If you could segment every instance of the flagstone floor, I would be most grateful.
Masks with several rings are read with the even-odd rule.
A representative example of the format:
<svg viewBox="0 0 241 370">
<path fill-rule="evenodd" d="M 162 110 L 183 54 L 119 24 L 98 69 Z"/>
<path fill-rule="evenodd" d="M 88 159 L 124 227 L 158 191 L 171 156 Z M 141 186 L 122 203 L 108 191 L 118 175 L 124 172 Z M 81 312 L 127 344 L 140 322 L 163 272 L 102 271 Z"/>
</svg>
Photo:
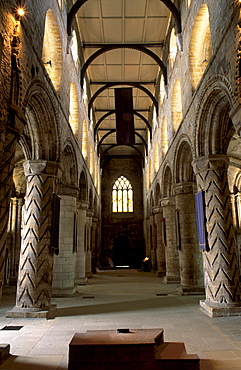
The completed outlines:
<svg viewBox="0 0 241 370">
<path fill-rule="evenodd" d="M 234 370 L 241 369 L 241 317 L 210 318 L 199 309 L 199 300 L 205 298 L 201 296 L 182 296 L 177 293 L 177 285 L 167 285 L 152 273 L 128 269 L 101 270 L 89 280 L 87 285 L 78 287 L 79 293 L 75 297 L 61 298 L 53 298 L 52 303 L 58 305 L 55 319 L 14 319 L 5 317 L 6 312 L 14 307 L 15 299 L 15 292 L 13 287 L 4 287 L 3 301 L 0 307 L 0 343 L 9 343 L 11 356 L 1 365 L 0 369 L 21 370 L 68 370 L 68 347 L 74 333 L 83 333 L 89 330 L 108 330 L 122 328 L 136 329 L 163 328 L 165 341 L 174 342 L 185 342 L 187 353 L 199 355 L 201 362 L 201 370 Z M 22 326 L 21 330 L 1 330 L 6 326 Z"/>
</svg>

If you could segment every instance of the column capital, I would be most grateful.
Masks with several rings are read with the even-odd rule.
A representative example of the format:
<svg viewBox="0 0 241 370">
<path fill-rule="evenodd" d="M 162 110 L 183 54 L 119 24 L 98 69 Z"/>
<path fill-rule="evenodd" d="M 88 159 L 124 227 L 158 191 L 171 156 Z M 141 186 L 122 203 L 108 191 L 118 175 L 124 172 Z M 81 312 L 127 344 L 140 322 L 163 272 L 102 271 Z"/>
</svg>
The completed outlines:
<svg viewBox="0 0 241 370">
<path fill-rule="evenodd" d="M 68 185 L 60 184 L 58 188 L 58 194 L 61 195 L 67 195 L 78 198 L 79 196 L 79 188 L 74 186 Z"/>
<path fill-rule="evenodd" d="M 164 207 L 170 206 L 174 206 L 174 201 L 173 197 L 164 197 L 166 198 L 162 198 L 161 201 L 161 206 Z"/>
<path fill-rule="evenodd" d="M 159 206 L 153 206 L 152 208 L 152 212 L 155 216 L 155 214 L 160 214 L 162 212 L 162 208 Z"/>
<path fill-rule="evenodd" d="M 202 172 L 218 170 L 225 170 L 227 169 L 229 164 L 229 160 L 227 156 L 224 154 L 214 154 L 212 155 L 204 156 L 196 158 L 192 163 L 194 171 L 196 175 Z"/>
<path fill-rule="evenodd" d="M 27 176 L 42 175 L 46 175 L 54 177 L 59 177 L 60 173 L 60 167 L 59 163 L 45 160 L 41 159 L 43 160 L 28 160 L 23 163 L 24 171 L 26 178 Z"/>
<path fill-rule="evenodd" d="M 79 199 L 78 205 L 78 209 L 86 210 L 87 211 L 89 207 L 89 203 L 88 201 L 80 200 Z"/>
<path fill-rule="evenodd" d="M 193 194 L 195 193 L 195 189 L 196 185 L 194 182 L 181 182 L 183 183 L 178 183 L 173 185 L 173 187 L 174 195 L 185 194 Z"/>
</svg>

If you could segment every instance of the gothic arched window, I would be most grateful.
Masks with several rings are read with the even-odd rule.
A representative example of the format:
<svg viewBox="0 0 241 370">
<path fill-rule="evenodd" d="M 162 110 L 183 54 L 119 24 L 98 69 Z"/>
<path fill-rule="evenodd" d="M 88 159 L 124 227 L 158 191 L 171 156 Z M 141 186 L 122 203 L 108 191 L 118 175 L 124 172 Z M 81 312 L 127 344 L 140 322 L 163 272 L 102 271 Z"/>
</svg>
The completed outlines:
<svg viewBox="0 0 241 370">
<path fill-rule="evenodd" d="M 115 182 L 112 189 L 112 211 L 115 212 L 121 213 L 122 212 L 133 212 L 133 191 L 132 186 L 128 179 L 123 176 L 120 176 Z"/>
</svg>

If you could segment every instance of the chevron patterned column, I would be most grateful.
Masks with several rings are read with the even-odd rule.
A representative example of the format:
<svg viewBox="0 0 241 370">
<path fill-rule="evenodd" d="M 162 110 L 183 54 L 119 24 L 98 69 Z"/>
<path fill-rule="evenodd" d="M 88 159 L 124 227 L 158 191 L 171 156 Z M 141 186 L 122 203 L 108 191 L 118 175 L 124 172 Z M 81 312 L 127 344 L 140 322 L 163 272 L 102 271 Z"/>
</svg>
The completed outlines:
<svg viewBox="0 0 241 370">
<path fill-rule="evenodd" d="M 25 199 L 25 203 L 23 207 L 22 236 L 22 241 L 20 257 L 18 283 L 16 301 L 16 308 L 25 309 L 25 311 L 48 310 L 50 306 L 52 287 L 53 254 L 51 249 L 51 245 L 52 207 L 52 193 L 57 191 L 58 167 L 57 163 L 48 162 L 44 160 L 24 161 L 24 169 L 27 180 L 27 187 Z"/>
<path fill-rule="evenodd" d="M 200 302 L 201 306 L 209 316 L 227 316 L 240 314 L 239 302 L 240 296 L 239 276 L 237 256 L 237 244 L 233 228 L 229 189 L 227 175 L 228 162 L 228 156 L 220 154 L 221 155 L 212 155 L 198 158 L 193 163 L 194 170 L 197 178 L 198 191 L 204 191 L 205 197 L 205 202 L 206 224 L 208 243 L 208 251 L 203 252 L 204 273 L 205 283 L 206 299 L 204 302 Z"/>
<path fill-rule="evenodd" d="M 166 275 L 164 278 L 165 283 L 169 284 L 176 283 L 180 283 L 179 260 L 179 256 L 178 251 L 176 247 L 175 232 L 175 222 L 174 224 L 175 212 L 174 199 L 171 197 L 167 197 L 161 199 L 161 204 L 163 211 L 163 241 L 165 245 Z"/>
</svg>

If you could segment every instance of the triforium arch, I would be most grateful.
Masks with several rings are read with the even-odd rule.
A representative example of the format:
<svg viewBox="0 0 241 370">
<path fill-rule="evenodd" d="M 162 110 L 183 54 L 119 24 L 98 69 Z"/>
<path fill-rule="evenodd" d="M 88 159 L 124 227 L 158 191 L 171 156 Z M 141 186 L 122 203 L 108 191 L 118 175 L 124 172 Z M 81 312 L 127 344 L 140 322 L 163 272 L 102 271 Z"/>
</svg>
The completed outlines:
<svg viewBox="0 0 241 370">
<path fill-rule="evenodd" d="M 159 206 L 160 204 L 161 194 L 161 190 L 159 182 L 157 182 L 155 187 L 154 194 L 154 202 L 155 206 Z"/>
<path fill-rule="evenodd" d="M 163 173 L 162 189 L 162 193 L 164 197 L 171 197 L 173 193 L 173 182 L 172 173 L 171 169 L 169 165 L 166 165 L 164 170 Z"/>
<path fill-rule="evenodd" d="M 180 35 L 182 31 L 181 18 L 181 17 L 180 13 L 173 2 L 170 0 L 160 0 L 161 2 L 167 6 L 167 7 L 171 12 L 175 21 L 176 32 Z M 71 36 L 72 32 L 72 25 L 74 18 L 81 6 L 87 2 L 89 0 L 77 0 L 72 7 L 69 12 L 67 18 L 67 30 L 68 36 Z"/>
<path fill-rule="evenodd" d="M 62 78 L 62 49 L 61 38 L 58 23 L 56 18 L 52 9 L 49 8 L 46 13 L 45 23 L 45 27 L 43 43 L 42 56 L 42 60 L 56 90 L 59 91 Z"/>
<path fill-rule="evenodd" d="M 235 131 L 229 116 L 230 110 L 233 104 L 233 95 L 232 90 L 225 77 L 217 76 L 212 78 L 204 88 L 200 103 L 198 109 L 196 135 L 197 158 L 193 162 L 194 170 L 196 175 L 198 191 L 203 193 L 203 199 L 205 208 L 206 230 L 207 235 L 203 257 L 206 297 L 205 301 L 201 302 L 202 307 L 212 316 L 216 315 L 220 309 L 223 316 L 230 315 L 230 310 L 234 310 L 238 305 L 240 293 L 239 278 L 240 273 L 237 256 L 237 242 L 233 227 L 232 212 L 229 187 L 228 182 L 228 170 L 229 166 L 228 149 L 232 137 Z"/>
<path fill-rule="evenodd" d="M 76 187 L 78 186 L 77 167 L 77 160 L 74 149 L 73 148 L 71 142 L 67 141 L 64 148 L 63 153 L 61 157 L 61 171 L 62 169 L 61 183 L 66 186 L 71 186 Z"/>
<path fill-rule="evenodd" d="M 79 183 L 79 200 L 87 202 L 88 200 L 88 184 L 87 177 L 85 169 L 82 169 L 80 176 Z"/>
<path fill-rule="evenodd" d="M 174 175 L 175 183 L 194 182 L 194 174 L 192 165 L 193 157 L 193 151 L 191 147 L 191 144 L 188 137 L 183 135 L 179 143 L 175 156 L 175 166 Z"/>
</svg>

